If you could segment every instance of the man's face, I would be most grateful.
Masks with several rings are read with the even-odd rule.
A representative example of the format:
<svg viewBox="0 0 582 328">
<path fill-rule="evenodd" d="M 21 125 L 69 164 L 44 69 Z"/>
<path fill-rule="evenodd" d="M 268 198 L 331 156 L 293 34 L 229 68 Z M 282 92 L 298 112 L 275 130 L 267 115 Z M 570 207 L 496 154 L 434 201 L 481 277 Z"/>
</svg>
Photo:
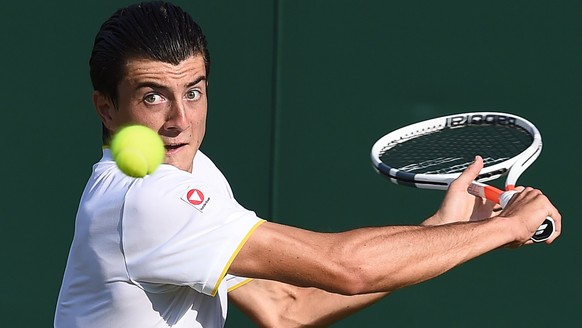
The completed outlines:
<svg viewBox="0 0 582 328">
<path fill-rule="evenodd" d="M 186 171 L 192 171 L 192 161 L 204 138 L 207 109 L 207 86 L 205 65 L 202 56 L 196 55 L 185 60 L 175 66 L 171 64 L 147 59 L 137 59 L 129 61 L 126 67 L 126 73 L 118 87 L 118 109 L 110 111 L 110 122 L 104 122 L 108 128 L 114 131 L 127 124 L 141 124 L 151 128 L 161 136 L 166 148 L 166 157 L 164 162 Z"/>
</svg>

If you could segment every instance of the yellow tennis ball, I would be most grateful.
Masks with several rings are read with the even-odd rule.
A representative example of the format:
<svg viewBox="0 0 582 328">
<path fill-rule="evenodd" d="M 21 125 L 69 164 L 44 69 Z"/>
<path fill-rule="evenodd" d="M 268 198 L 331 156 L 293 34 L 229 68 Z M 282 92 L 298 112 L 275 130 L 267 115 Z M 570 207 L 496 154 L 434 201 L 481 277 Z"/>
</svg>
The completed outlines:
<svg viewBox="0 0 582 328">
<path fill-rule="evenodd" d="M 128 176 L 140 178 L 145 176 L 154 172 L 163 161 L 165 157 L 165 150 L 163 142 L 158 134 L 150 128 L 140 125 L 132 125 L 120 129 L 114 136 L 111 143 L 111 150 L 112 156 L 120 170 L 124 172 Z"/>
</svg>

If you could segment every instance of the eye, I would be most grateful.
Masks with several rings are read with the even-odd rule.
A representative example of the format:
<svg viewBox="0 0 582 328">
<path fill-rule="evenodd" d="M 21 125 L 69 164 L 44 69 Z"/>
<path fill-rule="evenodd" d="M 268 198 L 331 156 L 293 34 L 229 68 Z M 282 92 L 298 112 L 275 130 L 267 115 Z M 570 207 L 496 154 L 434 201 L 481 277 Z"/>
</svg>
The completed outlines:
<svg viewBox="0 0 582 328">
<path fill-rule="evenodd" d="M 151 93 L 146 95 L 145 94 L 143 101 L 148 104 L 157 104 L 163 101 L 163 97 L 160 95 L 155 93 Z"/>
<path fill-rule="evenodd" d="M 189 100 L 198 100 L 201 96 L 202 95 L 200 91 L 195 89 L 193 90 L 191 90 L 186 93 L 185 98 Z"/>
</svg>

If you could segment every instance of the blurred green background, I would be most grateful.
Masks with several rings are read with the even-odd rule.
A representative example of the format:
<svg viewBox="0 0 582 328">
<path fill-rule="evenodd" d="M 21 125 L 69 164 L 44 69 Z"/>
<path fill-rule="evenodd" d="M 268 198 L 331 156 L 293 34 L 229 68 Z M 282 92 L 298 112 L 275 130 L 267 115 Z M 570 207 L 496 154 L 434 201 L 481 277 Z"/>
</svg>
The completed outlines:
<svg viewBox="0 0 582 328">
<path fill-rule="evenodd" d="M 267 219 L 320 231 L 340 231 L 361 226 L 416 223 L 435 212 L 443 193 L 399 187 L 375 175 L 369 160 L 370 146 L 385 132 L 415 121 L 458 112 L 485 110 L 506 111 L 526 117 L 538 126 L 544 139 L 544 151 L 519 182 L 541 187 L 560 210 L 564 220 L 564 235 L 554 244 L 495 251 L 428 282 L 399 291 L 333 327 L 387 326 L 398 327 L 446 326 L 451 327 L 573 327 L 582 324 L 580 243 L 576 234 L 582 227 L 577 217 L 574 198 L 580 182 L 577 127 L 582 103 L 582 1 L 567 1 L 419 1 L 345 0 L 213 1 L 178 0 L 174 2 L 190 12 L 207 33 L 212 60 L 208 130 L 202 149 L 215 161 L 229 179 L 238 201 Z M 50 327 L 73 230 L 77 203 L 93 163 L 100 158 L 100 123 L 91 105 L 88 61 L 94 36 L 102 22 L 118 8 L 131 1 L 28 1 L 3 3 L 0 19 L 2 71 L 1 80 L 4 149 L 0 166 L 5 176 L 0 218 L 2 268 L 0 274 L 3 289 L 0 310 L 5 327 Z M 239 311 L 231 307 L 227 327 L 254 327 Z"/>
</svg>

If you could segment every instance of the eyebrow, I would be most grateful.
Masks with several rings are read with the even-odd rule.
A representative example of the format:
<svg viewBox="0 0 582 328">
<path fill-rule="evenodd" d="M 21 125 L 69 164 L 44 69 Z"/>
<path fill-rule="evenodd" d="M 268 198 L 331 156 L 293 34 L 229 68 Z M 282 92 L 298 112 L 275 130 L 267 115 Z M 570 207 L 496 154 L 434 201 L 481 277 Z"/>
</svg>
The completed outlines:
<svg viewBox="0 0 582 328">
<path fill-rule="evenodd" d="M 154 82 L 141 82 L 143 83 L 138 83 L 135 89 L 136 90 L 142 89 L 142 88 L 163 89 L 167 89 L 167 87 L 161 84 Z M 187 88 L 191 87 L 201 82 L 202 81 L 206 81 L 206 76 L 202 75 L 204 76 L 199 76 L 198 78 L 191 82 L 187 84 L 186 85 Z"/>
</svg>

